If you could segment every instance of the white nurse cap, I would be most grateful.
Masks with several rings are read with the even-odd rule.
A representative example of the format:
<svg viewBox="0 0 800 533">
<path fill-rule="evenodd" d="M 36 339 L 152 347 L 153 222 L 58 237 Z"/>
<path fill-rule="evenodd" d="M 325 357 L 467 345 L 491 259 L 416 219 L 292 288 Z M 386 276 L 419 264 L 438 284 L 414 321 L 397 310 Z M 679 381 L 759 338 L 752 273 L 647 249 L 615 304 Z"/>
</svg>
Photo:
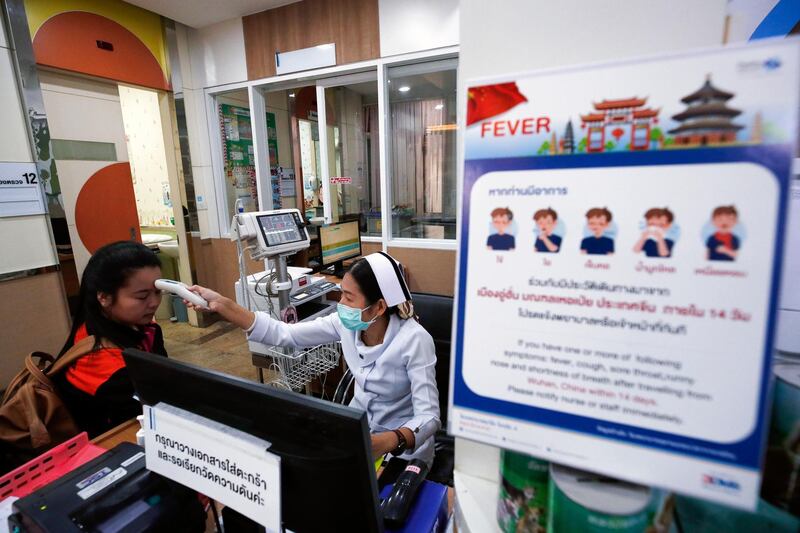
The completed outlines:
<svg viewBox="0 0 800 533">
<path fill-rule="evenodd" d="M 384 299 L 388 307 L 393 307 L 411 300 L 411 295 L 402 273 L 400 265 L 396 260 L 389 255 L 383 252 L 377 252 L 364 257 L 372 269 Z"/>
</svg>

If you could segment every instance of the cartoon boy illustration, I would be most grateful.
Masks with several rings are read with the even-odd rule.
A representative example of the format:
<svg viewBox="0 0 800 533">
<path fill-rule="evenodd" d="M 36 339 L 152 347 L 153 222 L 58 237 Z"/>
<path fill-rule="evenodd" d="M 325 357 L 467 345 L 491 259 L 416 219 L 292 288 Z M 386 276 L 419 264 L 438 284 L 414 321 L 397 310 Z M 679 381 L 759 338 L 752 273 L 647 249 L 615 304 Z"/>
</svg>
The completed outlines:
<svg viewBox="0 0 800 533">
<path fill-rule="evenodd" d="M 614 239 L 604 236 L 605 231 L 609 228 L 612 218 L 612 214 L 606 207 L 601 208 L 592 208 L 586 213 L 587 225 L 592 235 L 583 239 L 581 243 L 581 251 L 584 254 L 597 255 L 612 255 L 614 252 Z"/>
<path fill-rule="evenodd" d="M 499 251 L 509 251 L 515 249 L 515 236 L 507 232 L 511 225 L 513 218 L 513 214 L 511 210 L 507 208 L 496 208 L 491 212 L 492 224 L 498 233 L 489 236 L 487 240 L 487 246 L 490 250 Z"/>
<path fill-rule="evenodd" d="M 733 261 L 736 259 L 740 245 L 740 241 L 738 237 L 732 233 L 733 228 L 738 224 L 738 213 L 736 209 L 733 205 L 715 207 L 712 213 L 711 222 L 717 231 L 708 238 L 706 242 L 707 252 L 707 259 L 714 261 Z"/>
<path fill-rule="evenodd" d="M 674 221 L 674 215 L 667 207 L 662 208 L 652 208 L 647 211 L 644 216 L 647 225 L 640 238 L 635 245 L 633 251 L 636 253 L 644 252 L 647 257 L 655 257 L 666 258 L 671 257 L 672 250 L 675 243 L 672 239 L 665 238 Z"/>
<path fill-rule="evenodd" d="M 558 217 L 557 212 L 551 208 L 537 210 L 533 217 L 538 227 L 539 231 L 534 247 L 535 251 L 546 253 L 559 253 L 562 240 L 562 237 L 553 234 Z"/>
</svg>

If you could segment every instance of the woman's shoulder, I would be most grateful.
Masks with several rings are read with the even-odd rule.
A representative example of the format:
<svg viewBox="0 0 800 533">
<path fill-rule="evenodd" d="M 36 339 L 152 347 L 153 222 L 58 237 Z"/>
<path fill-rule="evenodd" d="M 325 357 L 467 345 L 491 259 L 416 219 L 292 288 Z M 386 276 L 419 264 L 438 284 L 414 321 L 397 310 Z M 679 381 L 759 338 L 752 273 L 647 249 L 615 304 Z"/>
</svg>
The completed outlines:
<svg viewBox="0 0 800 533">
<path fill-rule="evenodd" d="M 400 326 L 397 335 L 403 337 L 403 340 L 407 342 L 415 342 L 420 343 L 420 345 L 433 347 L 434 343 L 433 339 L 429 332 L 416 320 L 412 318 L 404 319 L 394 316 L 393 318 L 400 321 Z"/>
</svg>

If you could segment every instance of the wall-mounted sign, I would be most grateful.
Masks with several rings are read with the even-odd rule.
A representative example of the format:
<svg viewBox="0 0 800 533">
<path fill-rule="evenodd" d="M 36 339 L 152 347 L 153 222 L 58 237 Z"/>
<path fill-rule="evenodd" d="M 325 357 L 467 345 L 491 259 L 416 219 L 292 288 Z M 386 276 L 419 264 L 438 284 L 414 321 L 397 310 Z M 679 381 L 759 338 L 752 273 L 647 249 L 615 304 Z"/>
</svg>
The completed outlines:
<svg viewBox="0 0 800 533">
<path fill-rule="evenodd" d="M 336 65 L 336 54 L 335 43 L 330 43 L 292 51 L 275 53 L 276 74 L 279 75 Z"/>
<path fill-rule="evenodd" d="M 36 165 L 32 163 L 8 162 L 0 162 L 0 217 L 5 217 L 29 215 L 44 214 L 46 211 L 43 198 L 41 180 Z"/>
<path fill-rule="evenodd" d="M 768 393 L 789 184 L 797 134 L 800 49 L 794 40 L 469 83 L 457 301 L 457 323 L 450 421 L 452 433 L 575 467 L 750 509 L 755 507 L 761 483 L 760 467 L 769 405 Z"/>
<path fill-rule="evenodd" d="M 350 177 L 343 177 L 339 176 L 335 177 L 331 176 L 333 177 L 330 177 L 330 184 L 333 185 L 347 185 L 352 184 L 352 178 Z"/>
</svg>

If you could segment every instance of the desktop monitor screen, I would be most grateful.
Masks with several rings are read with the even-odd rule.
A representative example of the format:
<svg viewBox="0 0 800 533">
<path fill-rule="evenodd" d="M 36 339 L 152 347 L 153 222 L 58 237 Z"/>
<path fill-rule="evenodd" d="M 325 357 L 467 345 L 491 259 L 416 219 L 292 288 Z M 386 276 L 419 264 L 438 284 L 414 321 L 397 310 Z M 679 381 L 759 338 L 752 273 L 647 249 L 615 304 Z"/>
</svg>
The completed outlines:
<svg viewBox="0 0 800 533">
<path fill-rule="evenodd" d="M 261 215 L 256 217 L 264 238 L 265 244 L 270 247 L 301 241 L 307 239 L 302 229 L 303 225 L 297 213 L 275 213 L 277 214 Z"/>
<path fill-rule="evenodd" d="M 357 257 L 361 255 L 361 246 L 359 226 L 358 221 L 349 221 L 320 227 L 319 231 L 322 265 L 327 266 L 333 265 L 344 260 Z"/>
<path fill-rule="evenodd" d="M 383 529 L 379 521 L 377 485 L 366 416 L 362 411 L 292 392 L 281 390 L 166 358 L 156 357 L 134 349 L 127 349 L 122 353 L 140 402 L 151 406 L 164 402 L 226 425 L 271 442 L 270 451 L 281 457 L 281 484 L 282 518 L 285 528 L 300 533 L 308 531 L 342 531 L 377 532 Z"/>
</svg>

